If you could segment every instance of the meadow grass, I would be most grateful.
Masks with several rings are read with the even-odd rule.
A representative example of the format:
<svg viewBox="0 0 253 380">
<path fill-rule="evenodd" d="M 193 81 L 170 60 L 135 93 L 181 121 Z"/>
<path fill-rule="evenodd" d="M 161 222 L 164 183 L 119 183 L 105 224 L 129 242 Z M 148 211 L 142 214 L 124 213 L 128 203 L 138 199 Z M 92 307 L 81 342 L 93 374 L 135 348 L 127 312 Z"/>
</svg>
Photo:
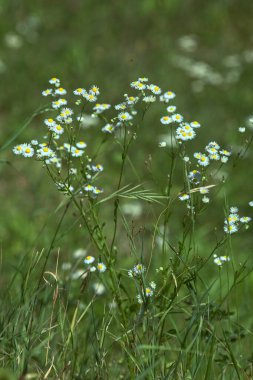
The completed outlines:
<svg viewBox="0 0 253 380">
<path fill-rule="evenodd" d="M 55 228 L 47 232 L 48 244 L 38 251 L 40 235 L 35 241 L 33 249 L 24 254 L 13 267 L 13 275 L 6 286 L 2 297 L 1 334 L 1 366 L 12 370 L 17 378 L 96 379 L 128 378 L 133 379 L 247 379 L 252 377 L 250 320 L 246 321 L 240 307 L 245 291 L 243 287 L 253 271 L 248 258 L 239 261 L 234 253 L 233 242 L 237 235 L 249 234 L 251 198 L 242 206 L 246 213 L 246 217 L 226 196 L 238 163 L 251 148 L 252 138 L 250 127 L 245 133 L 240 152 L 236 154 L 229 148 L 221 147 L 214 139 L 194 152 L 191 147 L 193 140 L 197 140 L 201 125 L 197 122 L 188 122 L 175 106 L 175 93 L 151 84 L 145 77 L 131 83 L 131 95 L 120 95 L 118 104 L 98 103 L 100 89 L 93 84 L 89 89 L 79 88 L 67 92 L 56 78 L 51 78 L 48 90 L 43 90 L 46 102 L 1 149 L 12 147 L 14 139 L 20 141 L 24 129 L 36 118 L 43 125 L 32 141 L 14 146 L 13 152 L 20 157 L 43 167 L 55 189 L 62 194 L 60 202 L 48 216 L 47 224 L 54 218 Z M 144 162 L 148 176 L 143 180 L 142 170 L 135 161 L 135 154 L 143 145 L 137 133 L 145 128 L 145 121 L 154 106 L 160 108 L 160 128 L 165 129 L 169 137 L 166 141 L 153 141 L 153 152 L 161 150 L 167 175 L 158 182 L 157 170 L 163 171 L 155 161 L 155 154 Z M 83 249 L 74 252 L 67 263 L 61 260 L 64 243 L 78 229 Z M 120 159 L 114 163 L 113 175 L 102 164 L 104 159 L 109 166 L 112 152 L 117 153 Z M 219 206 L 217 222 L 209 218 L 213 208 Z M 229 166 L 229 176 L 224 178 L 223 166 Z M 88 128 L 90 122 L 96 126 Z M 52 97 L 51 104 L 46 100 Z"/>
</svg>

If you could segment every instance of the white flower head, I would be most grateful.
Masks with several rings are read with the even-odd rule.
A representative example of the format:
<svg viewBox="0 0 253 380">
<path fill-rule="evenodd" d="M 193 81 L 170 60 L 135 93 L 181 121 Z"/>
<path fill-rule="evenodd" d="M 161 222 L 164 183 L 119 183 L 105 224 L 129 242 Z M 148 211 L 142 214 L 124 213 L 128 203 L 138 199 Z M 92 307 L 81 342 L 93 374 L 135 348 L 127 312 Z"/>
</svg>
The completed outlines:
<svg viewBox="0 0 253 380">
<path fill-rule="evenodd" d="M 86 264 L 90 264 L 94 262 L 95 260 L 95 258 L 94 257 L 89 255 L 90 256 L 86 256 L 84 260 L 85 265 Z"/>
</svg>

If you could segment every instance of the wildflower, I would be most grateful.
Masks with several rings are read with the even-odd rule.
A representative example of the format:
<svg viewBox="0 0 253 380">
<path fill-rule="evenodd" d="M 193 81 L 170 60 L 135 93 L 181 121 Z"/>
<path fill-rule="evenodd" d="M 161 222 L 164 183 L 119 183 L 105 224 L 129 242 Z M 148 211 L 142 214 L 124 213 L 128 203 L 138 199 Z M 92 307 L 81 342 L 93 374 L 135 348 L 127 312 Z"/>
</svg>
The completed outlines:
<svg viewBox="0 0 253 380">
<path fill-rule="evenodd" d="M 149 79 L 145 77 L 141 77 L 137 79 L 139 80 L 137 81 L 142 82 L 148 82 Z"/>
<path fill-rule="evenodd" d="M 179 123 L 183 121 L 183 116 L 179 114 L 173 114 L 172 116 L 172 120 Z"/>
<path fill-rule="evenodd" d="M 135 275 L 140 275 L 144 273 L 146 269 L 142 264 L 136 264 L 133 269 L 134 276 Z"/>
<path fill-rule="evenodd" d="M 34 149 L 29 145 L 27 145 L 23 147 L 22 152 L 23 156 L 26 157 L 32 157 L 34 154 Z"/>
<path fill-rule="evenodd" d="M 200 128 L 201 126 L 201 124 L 199 122 L 195 121 L 194 121 L 190 123 L 190 126 L 193 128 Z"/>
<path fill-rule="evenodd" d="M 182 201 L 189 200 L 190 199 L 190 195 L 185 193 L 181 195 L 180 194 L 179 199 Z"/>
<path fill-rule="evenodd" d="M 170 124 L 172 121 L 171 117 L 169 116 L 163 116 L 160 120 L 162 124 Z"/>
<path fill-rule="evenodd" d="M 84 151 L 80 149 L 73 147 L 72 146 L 71 153 L 72 157 L 81 157 L 84 153 Z"/>
<path fill-rule="evenodd" d="M 148 96 L 146 96 L 142 98 L 142 101 L 146 103 L 152 103 L 156 101 L 156 97 L 152 95 Z"/>
<path fill-rule="evenodd" d="M 114 126 L 111 124 L 107 124 L 102 128 L 102 132 L 107 133 L 111 133 L 109 134 L 113 133 L 114 129 Z"/>
<path fill-rule="evenodd" d="M 168 91 L 164 93 L 163 96 L 165 102 L 167 102 L 172 99 L 175 98 L 176 94 L 175 93 L 171 91 Z"/>
<path fill-rule="evenodd" d="M 97 268 L 100 273 L 101 273 L 105 272 L 107 268 L 106 268 L 105 264 L 104 264 L 101 262 L 97 264 Z"/>
<path fill-rule="evenodd" d="M 144 90 L 146 89 L 146 85 L 145 85 L 140 81 L 135 81 L 131 83 L 130 86 L 137 90 Z"/>
<path fill-rule="evenodd" d="M 121 103 L 114 106 L 116 107 L 113 107 L 117 110 L 125 110 L 127 107 L 126 103 Z"/>
<path fill-rule="evenodd" d="M 119 120 L 124 122 L 128 121 L 132 119 L 132 116 L 127 112 L 123 112 L 119 114 L 118 117 Z"/>
<path fill-rule="evenodd" d="M 193 156 L 197 159 L 200 159 L 202 155 L 203 154 L 199 152 L 195 152 Z"/>
<path fill-rule="evenodd" d="M 13 153 L 17 155 L 21 155 L 23 152 L 23 145 L 25 144 L 19 144 L 21 145 L 16 145 L 13 149 Z"/>
<path fill-rule="evenodd" d="M 160 87 L 156 85 L 153 84 L 149 85 L 149 87 L 150 91 L 156 95 L 160 95 L 162 91 Z"/>
<path fill-rule="evenodd" d="M 46 97 L 47 96 L 51 95 L 52 93 L 52 89 L 47 89 L 43 91 L 42 90 L 42 95 Z"/>
<path fill-rule="evenodd" d="M 170 113 L 172 113 L 176 111 L 176 106 L 172 105 L 167 107 L 167 111 Z"/>
<path fill-rule="evenodd" d="M 250 217 L 241 217 L 240 220 L 241 223 L 248 223 L 253 219 Z"/>
<path fill-rule="evenodd" d="M 209 165 L 209 158 L 204 154 L 202 154 L 199 160 L 198 161 L 198 162 L 200 166 L 204 166 L 204 167 Z"/>
<path fill-rule="evenodd" d="M 158 143 L 158 147 L 161 147 L 162 148 L 167 146 L 167 143 L 164 141 Z"/>
<path fill-rule="evenodd" d="M 232 153 L 231 152 L 224 149 L 222 151 L 221 149 L 219 153 L 224 156 L 229 156 L 227 157 L 231 156 Z"/>
<path fill-rule="evenodd" d="M 98 195 L 104 192 L 103 191 L 103 190 L 96 187 L 94 187 L 92 191 L 94 195 Z"/>
<path fill-rule="evenodd" d="M 102 172 L 104 170 L 102 165 L 98 164 L 96 165 L 92 165 L 91 169 L 95 172 Z"/>
<path fill-rule="evenodd" d="M 57 88 L 55 91 L 55 94 L 60 95 L 65 95 L 67 92 L 64 88 L 60 87 L 61 88 Z"/>
<path fill-rule="evenodd" d="M 145 289 L 145 293 L 146 297 L 150 297 L 153 296 L 154 293 L 151 287 L 146 287 Z"/>
<path fill-rule="evenodd" d="M 92 85 L 90 88 L 90 93 L 92 93 L 96 95 L 99 95 L 100 93 L 99 89 L 96 85 Z"/>
<path fill-rule="evenodd" d="M 55 109 L 57 109 L 61 107 L 62 105 L 60 101 L 58 99 L 57 101 L 53 101 L 52 103 L 52 107 Z"/>
<path fill-rule="evenodd" d="M 51 150 L 53 149 L 51 149 L 46 146 L 41 148 L 37 151 L 37 154 L 39 158 L 40 158 L 53 156 L 54 154 L 55 153 Z"/>
<path fill-rule="evenodd" d="M 112 106 L 109 104 L 105 104 L 107 103 L 101 104 L 97 103 L 93 108 L 93 110 L 97 113 L 95 114 L 100 114 L 104 111 L 110 108 Z"/>
<path fill-rule="evenodd" d="M 183 159 L 185 162 L 189 162 L 190 158 L 188 156 L 184 156 L 186 157 L 183 157 Z"/>
<path fill-rule="evenodd" d="M 228 159 L 228 157 L 226 156 L 222 156 L 221 159 L 222 164 L 223 163 L 227 163 Z"/>
<path fill-rule="evenodd" d="M 129 96 L 126 94 L 124 94 L 124 95 L 126 99 L 127 104 L 129 105 L 133 105 L 137 103 L 139 99 L 139 97 Z"/>
<path fill-rule="evenodd" d="M 253 201 L 250 201 L 249 204 L 250 207 L 253 207 Z"/>
<path fill-rule="evenodd" d="M 50 84 L 54 84 L 55 86 L 59 86 L 60 84 L 60 80 L 57 78 L 54 77 L 50 79 L 49 82 Z"/>
<path fill-rule="evenodd" d="M 231 206 L 229 210 L 230 212 L 231 213 L 237 213 L 239 211 L 238 207 L 236 207 L 232 206 L 232 208 Z"/>
<path fill-rule="evenodd" d="M 55 133 L 55 134 L 60 135 L 64 133 L 64 128 L 60 125 L 55 125 L 51 127 L 50 126 L 50 130 Z"/>
<path fill-rule="evenodd" d="M 192 140 L 196 135 L 195 131 L 188 125 L 183 125 L 185 126 L 179 127 L 177 128 L 176 133 L 176 138 L 179 140 L 183 141 Z"/>
<path fill-rule="evenodd" d="M 215 147 L 211 146 L 210 147 L 209 145 L 205 147 L 205 150 L 210 154 L 217 154 L 218 152 L 218 151 Z"/>
<path fill-rule="evenodd" d="M 83 96 L 87 93 L 85 89 L 83 88 L 77 88 L 77 89 L 73 91 L 74 95 L 81 96 Z"/>
<path fill-rule="evenodd" d="M 205 187 L 200 187 L 199 191 L 201 195 L 202 194 L 203 195 L 209 193 L 209 189 Z"/>
<path fill-rule="evenodd" d="M 93 102 L 97 101 L 97 98 L 94 93 L 90 92 L 89 94 L 85 93 L 87 94 L 84 94 L 85 99 L 89 102 Z"/>
<path fill-rule="evenodd" d="M 90 264 L 94 262 L 95 260 L 96 259 L 92 256 L 86 256 L 84 260 L 85 265 L 86 264 Z"/>
<path fill-rule="evenodd" d="M 76 143 L 77 148 L 83 149 L 87 147 L 87 145 L 84 141 L 80 141 Z"/>
<path fill-rule="evenodd" d="M 209 154 L 210 161 L 211 160 L 213 160 L 218 161 L 220 158 L 219 154 L 215 153 L 213 154 Z"/>
<path fill-rule="evenodd" d="M 205 203 L 209 203 L 210 200 L 209 197 L 205 196 L 202 198 L 202 202 Z"/>
<path fill-rule="evenodd" d="M 73 115 L 73 110 L 69 108 L 65 108 L 61 109 L 60 117 L 61 116 L 62 117 L 68 117 L 72 115 Z"/>
<path fill-rule="evenodd" d="M 95 272 L 96 271 L 96 267 L 95 266 L 91 266 L 89 269 L 90 272 Z"/>
<path fill-rule="evenodd" d="M 238 231 L 238 227 L 234 224 L 229 224 L 231 225 L 225 225 L 224 227 L 224 231 L 229 234 L 232 234 Z"/>
<path fill-rule="evenodd" d="M 94 187 L 90 184 L 86 184 L 88 185 L 84 186 L 84 190 L 88 192 L 92 192 L 94 189 Z"/>
<path fill-rule="evenodd" d="M 214 263 L 220 267 L 225 263 L 223 262 L 229 262 L 230 260 L 231 259 L 227 256 L 221 256 L 219 257 L 215 254 L 213 255 L 214 259 Z"/>
<path fill-rule="evenodd" d="M 38 140 L 33 139 L 32 141 L 31 139 L 31 144 L 36 146 L 37 144 L 38 146 Z"/>
<path fill-rule="evenodd" d="M 51 118 L 47 119 L 45 119 L 44 122 L 47 126 L 51 127 L 56 125 L 56 122 Z"/>
<path fill-rule="evenodd" d="M 246 129 L 245 127 L 239 127 L 238 130 L 240 133 L 244 133 Z"/>
<path fill-rule="evenodd" d="M 217 150 L 221 148 L 220 147 L 217 143 L 213 141 L 214 142 L 210 142 L 208 145 L 208 147 L 213 147 L 217 149 Z"/>
<path fill-rule="evenodd" d="M 153 280 L 151 283 L 150 281 L 150 286 L 154 291 L 156 288 L 156 284 Z"/>
</svg>

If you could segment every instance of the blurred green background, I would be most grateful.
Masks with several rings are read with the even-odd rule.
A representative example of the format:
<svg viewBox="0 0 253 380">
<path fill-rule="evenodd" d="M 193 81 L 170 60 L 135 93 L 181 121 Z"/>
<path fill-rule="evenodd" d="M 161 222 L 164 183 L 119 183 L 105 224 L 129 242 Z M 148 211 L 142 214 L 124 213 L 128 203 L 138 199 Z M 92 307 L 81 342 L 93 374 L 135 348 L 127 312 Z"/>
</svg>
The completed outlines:
<svg viewBox="0 0 253 380">
<path fill-rule="evenodd" d="M 237 133 L 238 126 L 244 126 L 245 120 L 252 112 L 253 37 L 252 28 L 253 5 L 252 1 L 220 0 L 141 0 L 115 1 L 91 0 L 35 1 L 2 0 L 0 6 L 0 87 L 0 100 L 1 146 L 22 126 L 24 122 L 46 100 L 41 97 L 41 91 L 47 87 L 48 79 L 53 76 L 61 78 L 63 85 L 70 89 L 95 83 L 101 88 L 103 102 L 120 102 L 125 92 L 129 92 L 129 82 L 145 75 L 165 90 L 170 89 L 177 93 L 176 104 L 187 119 L 196 119 L 203 125 L 198 140 L 192 144 L 192 151 L 202 149 L 212 139 L 227 147 L 234 144 L 239 150 L 244 137 Z M 1 152 L 1 183 L 0 188 L 1 200 L 0 231 L 3 260 L 11 272 L 10 262 L 13 266 L 27 251 L 40 249 L 48 245 L 56 224 L 56 215 L 50 216 L 62 198 L 50 184 L 43 168 L 29 160 L 14 157 L 10 146 Z M 139 138 L 139 149 L 136 154 L 136 165 L 142 168 L 150 153 L 155 159 L 154 170 L 164 163 L 163 152 L 154 149 L 164 132 L 159 122 L 160 111 L 153 111 L 148 118 Z M 251 195 L 251 184 L 249 180 L 249 169 L 252 165 L 252 158 L 248 157 L 246 165 L 243 161 L 237 165 L 235 179 L 226 189 L 228 198 L 236 205 L 247 205 Z M 62 246 L 62 255 L 70 256 L 73 250 L 85 244 L 82 233 L 78 232 L 67 235 Z M 36 118 L 15 142 L 22 142 L 36 137 L 41 127 L 42 118 Z M 209 218 L 202 227 L 211 230 L 219 222 L 222 229 L 223 215 L 212 210 Z M 252 242 L 248 233 L 243 242 L 248 253 Z M 164 176 L 167 172 L 166 163 L 156 176 Z M 119 158 L 114 154 L 109 161 L 110 166 Z M 219 215 L 220 221 L 213 220 Z M 238 239 L 238 247 L 243 243 Z"/>
</svg>

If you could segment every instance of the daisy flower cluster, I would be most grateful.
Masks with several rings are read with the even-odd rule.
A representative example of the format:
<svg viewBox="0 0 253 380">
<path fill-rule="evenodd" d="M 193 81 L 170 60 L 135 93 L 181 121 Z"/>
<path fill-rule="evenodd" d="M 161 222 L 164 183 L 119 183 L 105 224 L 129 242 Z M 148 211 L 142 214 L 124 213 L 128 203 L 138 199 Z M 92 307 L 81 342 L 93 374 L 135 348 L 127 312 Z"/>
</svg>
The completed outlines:
<svg viewBox="0 0 253 380">
<path fill-rule="evenodd" d="M 93 256 L 87 255 L 84 260 L 84 264 L 86 264 L 89 271 L 92 272 L 98 271 L 99 273 L 103 273 L 105 272 L 107 268 L 105 264 L 101 262 L 98 262 L 95 266 L 94 261 L 95 263 L 95 259 Z"/>
<path fill-rule="evenodd" d="M 206 153 L 196 152 L 194 154 L 194 158 L 196 158 L 199 166 L 205 167 L 209 165 L 211 161 L 219 161 L 222 163 L 227 163 L 229 158 L 232 154 L 231 151 L 225 149 L 221 149 L 219 145 L 215 142 L 210 142 L 205 148 Z"/>
<path fill-rule="evenodd" d="M 228 256 L 219 256 L 219 257 L 215 254 L 213 255 L 214 259 L 215 260 L 213 260 L 216 265 L 220 267 L 222 267 L 222 266 L 225 262 L 229 262 L 230 261 L 230 257 Z"/>
<path fill-rule="evenodd" d="M 239 211 L 240 210 L 236 207 L 230 207 L 228 216 L 225 218 L 224 223 L 224 230 L 227 234 L 231 234 L 235 233 L 239 230 L 242 225 L 245 225 L 246 228 L 248 228 L 248 225 L 252 218 L 247 216 L 240 217 L 238 213 Z"/>
<path fill-rule="evenodd" d="M 144 284 L 143 274 L 145 273 L 146 269 L 146 268 L 143 264 L 139 263 L 138 263 L 132 269 L 128 271 L 128 276 L 132 278 L 139 279 L 141 283 L 141 288 L 138 295 L 137 294 L 137 299 L 138 303 L 142 304 L 144 300 L 153 296 L 156 288 L 156 285 L 154 281 L 151 281 L 149 285 Z"/>
<path fill-rule="evenodd" d="M 81 196 L 85 195 L 95 197 L 104 191 L 94 185 L 94 181 L 103 170 L 103 166 L 99 163 L 93 162 L 87 153 L 87 142 L 77 139 L 80 129 L 82 114 L 75 116 L 75 112 L 73 108 L 68 107 L 67 90 L 61 86 L 59 78 L 52 78 L 48 81 L 51 86 L 42 92 L 42 96 L 52 98 L 51 105 L 54 115 L 44 119 L 44 126 L 42 130 L 45 135 L 46 142 L 40 142 L 34 139 L 30 142 L 17 145 L 13 148 L 13 153 L 27 158 L 34 158 L 42 162 L 48 167 L 57 168 L 54 172 L 55 182 L 58 189 L 65 193 L 77 194 Z M 96 102 L 100 93 L 99 89 L 96 85 L 92 85 L 87 91 L 83 88 L 78 88 L 73 91 L 74 96 L 77 97 L 76 106 L 81 106 L 82 108 L 90 103 Z M 93 108 L 93 116 L 99 115 L 110 108 L 110 104 L 101 104 L 97 103 Z M 46 128 L 46 135 L 44 129 L 44 128 Z"/>
</svg>

